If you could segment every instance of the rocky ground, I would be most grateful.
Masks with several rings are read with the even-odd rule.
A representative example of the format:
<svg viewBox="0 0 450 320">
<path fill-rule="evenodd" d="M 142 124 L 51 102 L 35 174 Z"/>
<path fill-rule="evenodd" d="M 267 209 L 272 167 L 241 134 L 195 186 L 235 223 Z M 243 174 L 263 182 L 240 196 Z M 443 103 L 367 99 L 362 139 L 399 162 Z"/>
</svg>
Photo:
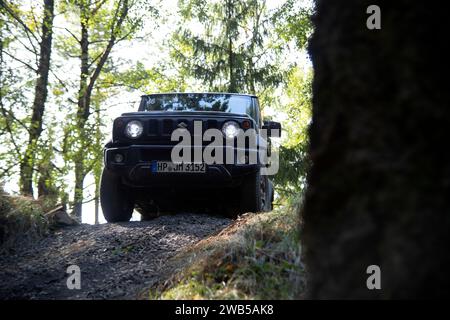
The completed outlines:
<svg viewBox="0 0 450 320">
<path fill-rule="evenodd" d="M 167 260 L 181 250 L 221 230 L 232 222 L 231 220 L 220 217 L 196 214 L 180 214 L 172 216 L 163 216 L 150 221 L 95 225 L 81 225 L 60 229 L 37 242 L 12 249 L 9 253 L 0 255 L 0 299 L 134 299 L 141 289 L 161 280 Z M 69 276 L 66 272 L 69 265 L 78 265 L 81 271 L 81 289 L 68 290 L 66 282 Z"/>
</svg>

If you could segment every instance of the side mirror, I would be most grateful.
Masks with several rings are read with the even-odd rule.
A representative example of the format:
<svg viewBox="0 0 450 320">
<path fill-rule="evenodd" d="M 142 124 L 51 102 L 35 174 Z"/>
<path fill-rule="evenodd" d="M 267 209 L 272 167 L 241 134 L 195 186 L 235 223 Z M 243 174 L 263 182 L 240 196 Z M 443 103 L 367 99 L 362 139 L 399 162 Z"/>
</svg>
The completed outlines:
<svg viewBox="0 0 450 320">
<path fill-rule="evenodd" d="M 262 128 L 267 130 L 267 134 L 270 138 L 271 134 L 271 130 L 279 130 L 281 137 L 281 125 L 279 122 L 271 121 L 264 121 Z"/>
</svg>

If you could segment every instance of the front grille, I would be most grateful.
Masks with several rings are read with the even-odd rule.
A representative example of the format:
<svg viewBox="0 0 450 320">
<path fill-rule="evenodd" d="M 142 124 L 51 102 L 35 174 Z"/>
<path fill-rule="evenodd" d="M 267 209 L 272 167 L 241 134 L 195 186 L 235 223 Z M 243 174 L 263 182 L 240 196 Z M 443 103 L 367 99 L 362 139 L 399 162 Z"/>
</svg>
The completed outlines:
<svg viewBox="0 0 450 320">
<path fill-rule="evenodd" d="M 133 119 L 138 119 L 143 122 L 144 128 L 144 134 L 137 139 L 129 139 L 124 134 L 124 126 L 132 119 L 126 118 L 122 120 L 122 125 L 115 125 L 113 131 L 114 140 L 118 142 L 129 143 L 132 141 L 134 143 L 155 144 L 170 145 L 174 145 L 178 143 L 178 141 L 171 141 L 171 136 L 174 130 L 183 127 L 194 137 L 194 121 L 201 122 L 202 128 L 202 134 L 209 129 L 220 129 L 225 121 L 233 120 L 238 122 L 244 120 L 235 118 L 231 119 L 227 117 L 216 117 L 212 119 L 206 116 L 202 119 L 196 118 L 200 116 L 190 118 L 190 117 L 183 115 L 178 116 L 173 116 L 169 118 L 163 117 L 133 117 Z"/>
<path fill-rule="evenodd" d="M 206 124 L 206 126 L 205 130 L 208 129 L 218 128 L 218 121 L 216 120 L 207 120 L 202 124 Z"/>
<path fill-rule="evenodd" d="M 148 120 L 148 135 L 151 136 L 157 136 L 159 133 L 159 122 L 155 119 L 152 119 Z"/>
<path fill-rule="evenodd" d="M 147 136 L 170 136 L 175 129 L 184 128 L 194 135 L 194 122 L 201 122 L 202 130 L 202 135 L 205 130 L 214 128 L 217 129 L 219 128 L 219 124 L 217 120 L 211 120 L 191 119 L 182 118 L 178 119 L 149 119 L 147 122 Z"/>
<path fill-rule="evenodd" d="M 173 122 L 173 120 L 171 119 L 163 119 L 162 122 L 162 130 L 161 134 L 164 135 L 171 135 L 174 129 Z"/>
</svg>

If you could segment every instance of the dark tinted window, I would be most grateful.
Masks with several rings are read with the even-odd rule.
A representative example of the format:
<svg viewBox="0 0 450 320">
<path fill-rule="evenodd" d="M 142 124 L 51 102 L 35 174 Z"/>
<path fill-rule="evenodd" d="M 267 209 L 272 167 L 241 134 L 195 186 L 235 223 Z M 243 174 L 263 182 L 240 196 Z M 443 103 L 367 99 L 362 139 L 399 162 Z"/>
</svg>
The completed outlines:
<svg viewBox="0 0 450 320">
<path fill-rule="evenodd" d="M 242 114 L 246 114 L 255 119 L 256 116 L 254 108 L 252 104 L 252 99 L 250 96 L 226 94 L 200 94 L 194 93 L 192 94 L 163 94 L 143 96 L 140 107 L 140 111 L 165 111 L 169 112 L 174 111 L 215 111 Z"/>
</svg>

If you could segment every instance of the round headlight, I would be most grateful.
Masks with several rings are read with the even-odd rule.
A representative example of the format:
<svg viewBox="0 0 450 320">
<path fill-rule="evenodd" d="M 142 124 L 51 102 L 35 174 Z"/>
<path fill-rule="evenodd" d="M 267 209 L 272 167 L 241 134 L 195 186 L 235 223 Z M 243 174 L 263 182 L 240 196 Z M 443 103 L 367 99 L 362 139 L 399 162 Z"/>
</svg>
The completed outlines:
<svg viewBox="0 0 450 320">
<path fill-rule="evenodd" d="M 226 138 L 231 139 L 237 136 L 239 132 L 240 128 L 239 124 L 237 122 L 233 121 L 227 121 L 229 122 L 225 122 L 222 128 L 222 131 L 223 133 Z"/>
<path fill-rule="evenodd" d="M 141 122 L 137 120 L 129 121 L 125 128 L 125 135 L 130 138 L 135 139 L 141 136 L 143 132 L 143 126 Z"/>
</svg>

